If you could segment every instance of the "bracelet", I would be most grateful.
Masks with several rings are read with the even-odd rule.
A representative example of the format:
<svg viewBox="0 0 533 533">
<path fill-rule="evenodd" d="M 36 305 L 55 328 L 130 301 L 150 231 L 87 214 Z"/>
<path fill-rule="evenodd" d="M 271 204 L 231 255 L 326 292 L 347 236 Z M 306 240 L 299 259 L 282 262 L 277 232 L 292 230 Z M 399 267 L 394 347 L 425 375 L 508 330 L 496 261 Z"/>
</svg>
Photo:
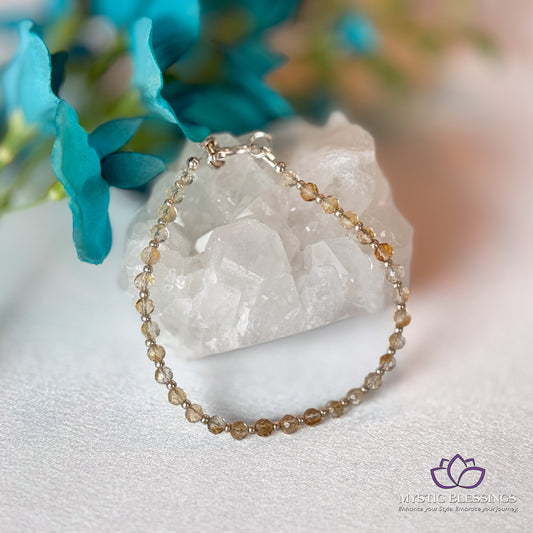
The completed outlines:
<svg viewBox="0 0 533 533">
<path fill-rule="evenodd" d="M 278 431 L 291 435 L 303 426 L 316 426 L 329 416 L 335 418 L 340 416 L 349 408 L 359 405 L 368 391 L 377 390 L 381 385 L 384 372 L 393 370 L 396 365 L 395 353 L 405 345 L 403 330 L 410 322 L 411 318 L 406 309 L 410 289 L 402 283 L 405 272 L 404 267 L 392 262 L 393 250 L 390 244 L 376 240 L 373 230 L 362 223 L 354 212 L 344 210 L 335 196 L 321 194 L 316 184 L 300 180 L 296 171 L 288 169 L 285 163 L 277 160 L 271 148 L 271 136 L 263 132 L 256 132 L 250 138 L 248 143 L 229 147 L 220 147 L 214 137 L 209 137 L 201 144 L 205 151 L 202 157 L 190 157 L 187 161 L 187 167 L 179 173 L 178 179 L 166 192 L 167 197 L 159 208 L 157 223 L 150 230 L 151 239 L 140 255 L 144 266 L 142 272 L 136 275 L 134 283 L 139 290 L 139 298 L 134 306 L 141 315 L 142 325 L 141 330 L 146 340 L 147 356 L 155 365 L 155 380 L 168 388 L 168 400 L 171 404 L 181 406 L 185 412 L 185 418 L 192 423 L 202 422 L 213 435 L 228 431 L 235 440 L 242 440 L 250 434 L 266 437 Z M 386 280 L 392 284 L 392 298 L 396 307 L 394 315 L 395 328 L 388 340 L 389 346 L 385 354 L 380 357 L 378 368 L 366 376 L 362 386 L 349 390 L 342 399 L 329 401 L 322 409 L 310 408 L 298 416 L 286 414 L 278 422 L 263 418 L 250 425 L 242 421 L 228 422 L 220 415 L 207 415 L 200 404 L 191 402 L 182 388 L 178 387 L 170 367 L 165 364 L 165 349 L 156 340 L 160 333 L 158 324 L 150 318 L 155 308 L 149 290 L 155 280 L 153 273 L 154 266 L 160 259 L 159 245 L 169 237 L 169 225 L 177 218 L 177 205 L 183 201 L 185 188 L 196 178 L 195 172 L 204 161 L 214 170 L 224 166 L 227 157 L 243 154 L 265 161 L 280 176 L 283 185 L 298 190 L 302 200 L 319 204 L 324 213 L 335 216 L 346 230 L 355 232 L 356 238 L 362 245 L 370 247 L 378 261 L 384 265 Z"/>
</svg>

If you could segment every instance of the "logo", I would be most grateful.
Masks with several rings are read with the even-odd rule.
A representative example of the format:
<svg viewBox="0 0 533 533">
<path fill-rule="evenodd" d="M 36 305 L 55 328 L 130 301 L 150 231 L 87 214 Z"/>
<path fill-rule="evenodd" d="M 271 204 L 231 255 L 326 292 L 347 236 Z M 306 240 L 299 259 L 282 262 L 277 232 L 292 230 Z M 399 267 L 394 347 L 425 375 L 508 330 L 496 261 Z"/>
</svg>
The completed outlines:
<svg viewBox="0 0 533 533">
<path fill-rule="evenodd" d="M 458 487 L 466 489 L 472 489 L 478 487 L 484 479 L 485 473 L 485 469 L 476 466 L 473 458 L 465 460 L 457 453 L 451 460 L 441 459 L 440 466 L 436 468 L 431 469 L 431 475 L 434 483 L 440 488 L 445 489 L 449 489 Z"/>
</svg>

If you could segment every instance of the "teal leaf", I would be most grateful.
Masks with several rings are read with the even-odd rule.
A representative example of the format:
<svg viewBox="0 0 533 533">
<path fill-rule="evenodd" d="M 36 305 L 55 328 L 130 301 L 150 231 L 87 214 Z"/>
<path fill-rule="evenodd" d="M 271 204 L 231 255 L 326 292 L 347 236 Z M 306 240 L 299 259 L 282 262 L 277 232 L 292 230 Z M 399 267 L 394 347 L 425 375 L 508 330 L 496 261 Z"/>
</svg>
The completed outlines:
<svg viewBox="0 0 533 533">
<path fill-rule="evenodd" d="M 88 141 L 91 146 L 97 153 L 100 160 L 123 147 L 135 134 L 143 121 L 143 117 L 134 117 L 132 118 L 122 118 L 109 121 L 102 124 L 95 129 L 88 137 Z"/>
<path fill-rule="evenodd" d="M 157 157 L 147 154 L 132 152 L 118 152 L 109 155 L 102 160 L 102 175 L 110 185 L 123 189 L 134 188 L 144 185 L 161 173 L 166 170 L 166 166 L 164 162 Z"/>
</svg>

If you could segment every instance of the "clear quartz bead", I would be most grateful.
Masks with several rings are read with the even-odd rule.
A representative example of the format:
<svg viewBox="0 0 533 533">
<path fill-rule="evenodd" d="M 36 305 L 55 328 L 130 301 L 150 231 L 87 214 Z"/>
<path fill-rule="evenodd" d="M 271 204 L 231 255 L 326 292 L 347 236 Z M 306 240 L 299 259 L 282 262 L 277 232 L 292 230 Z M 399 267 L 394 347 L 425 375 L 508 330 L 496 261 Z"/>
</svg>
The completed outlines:
<svg viewBox="0 0 533 533">
<path fill-rule="evenodd" d="M 163 366 L 164 367 L 157 368 L 155 372 L 155 379 L 158 383 L 167 385 L 173 378 L 173 373 L 171 369 L 169 367 Z"/>
<path fill-rule="evenodd" d="M 365 393 L 359 388 L 354 388 L 349 391 L 348 392 L 346 396 L 352 405 L 359 405 L 364 399 L 364 397 Z"/>
<path fill-rule="evenodd" d="M 135 306 L 137 311 L 142 315 L 147 315 L 151 314 L 154 310 L 154 306 L 153 301 L 149 298 L 141 298 L 136 302 Z"/>
<path fill-rule="evenodd" d="M 151 321 L 145 322 L 142 325 L 141 330 L 144 336 L 148 339 L 153 339 L 160 335 L 160 330 L 158 325 L 157 322 L 153 321 L 149 320 Z"/>
<path fill-rule="evenodd" d="M 149 265 L 153 265 L 157 263 L 160 259 L 160 253 L 157 248 L 152 246 L 148 246 L 142 250 L 140 255 L 141 259 L 145 264 Z"/>
<path fill-rule="evenodd" d="M 282 175 L 282 182 L 285 186 L 290 187 L 291 187 L 295 186 L 298 181 L 298 177 L 297 173 L 293 170 L 286 170 Z"/>
<path fill-rule="evenodd" d="M 401 333 L 395 332 L 389 338 L 389 342 L 392 349 L 398 350 L 404 347 L 405 343 L 405 339 L 402 335 Z"/>
<path fill-rule="evenodd" d="M 186 394 L 184 390 L 178 387 L 174 387 L 169 390 L 168 395 L 168 399 L 171 404 L 176 405 L 181 405 L 186 399 Z"/>
<path fill-rule="evenodd" d="M 147 351 L 147 355 L 150 360 L 154 362 L 162 362 L 164 358 L 166 353 L 164 347 L 160 345 L 154 344 L 154 345 L 150 346 Z"/>
<path fill-rule="evenodd" d="M 405 270 L 403 266 L 394 264 L 388 267 L 386 271 L 386 278 L 388 282 L 395 283 L 401 281 L 405 275 Z"/>
<path fill-rule="evenodd" d="M 380 374 L 373 372 L 367 375 L 365 379 L 365 388 L 372 390 L 378 389 L 381 386 L 382 382 L 382 378 Z"/>
<path fill-rule="evenodd" d="M 134 280 L 134 283 L 137 289 L 142 290 L 146 290 L 155 282 L 155 278 L 153 276 L 150 272 L 142 272 L 136 276 Z"/>
<path fill-rule="evenodd" d="M 150 231 L 150 235 L 155 241 L 159 242 L 163 242 L 169 238 L 169 232 L 168 227 L 164 224 L 157 224 L 152 227 Z"/>
<path fill-rule="evenodd" d="M 225 431 L 226 426 L 226 422 L 223 417 L 217 415 L 213 415 L 209 420 L 207 424 L 208 429 L 211 433 L 215 434 L 219 434 Z"/>
<path fill-rule="evenodd" d="M 398 304 L 402 304 L 406 303 L 409 297 L 410 293 L 409 289 L 407 286 L 401 285 L 398 287 L 394 287 L 393 290 L 392 294 L 394 302 Z"/>
<path fill-rule="evenodd" d="M 394 316 L 394 320 L 397 326 L 397 327 L 402 328 L 408 326 L 411 320 L 411 317 L 409 313 L 404 309 L 400 309 L 395 312 Z"/>
<path fill-rule="evenodd" d="M 160 219 L 167 223 L 171 222 L 175 220 L 177 216 L 177 210 L 175 206 L 171 204 L 165 202 L 160 206 L 158 213 Z"/>
<path fill-rule="evenodd" d="M 185 411 L 185 417 L 189 422 L 194 423 L 199 422 L 202 418 L 204 414 L 203 409 L 199 404 L 191 404 Z"/>
</svg>

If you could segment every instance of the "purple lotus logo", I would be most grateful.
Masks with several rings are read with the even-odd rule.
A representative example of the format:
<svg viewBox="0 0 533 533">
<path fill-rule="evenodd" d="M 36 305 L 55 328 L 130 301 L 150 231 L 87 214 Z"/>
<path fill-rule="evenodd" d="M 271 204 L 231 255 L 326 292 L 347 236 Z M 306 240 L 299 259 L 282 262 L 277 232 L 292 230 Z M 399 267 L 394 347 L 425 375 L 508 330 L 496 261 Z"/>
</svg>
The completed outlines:
<svg viewBox="0 0 533 533">
<path fill-rule="evenodd" d="M 434 482 L 437 486 L 443 489 L 449 489 L 457 487 L 468 489 L 472 489 L 478 487 L 484 479 L 485 473 L 485 469 L 475 466 L 474 458 L 465 460 L 457 453 L 451 460 L 441 459 L 440 466 L 431 470 L 431 475 Z"/>
</svg>

